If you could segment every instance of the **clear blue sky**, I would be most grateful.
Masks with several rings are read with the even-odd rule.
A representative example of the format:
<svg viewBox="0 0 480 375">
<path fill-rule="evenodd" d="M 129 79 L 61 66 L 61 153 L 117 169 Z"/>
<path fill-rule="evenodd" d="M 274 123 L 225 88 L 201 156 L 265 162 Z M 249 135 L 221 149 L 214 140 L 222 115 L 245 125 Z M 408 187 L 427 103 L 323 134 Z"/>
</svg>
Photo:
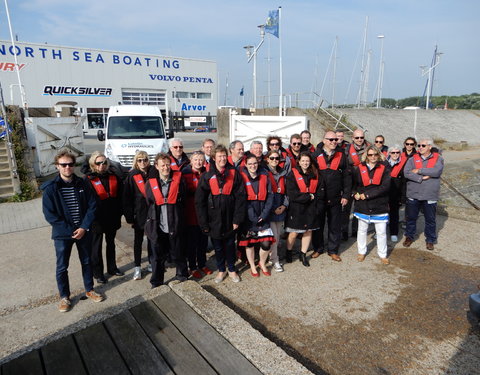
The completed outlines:
<svg viewBox="0 0 480 375">
<path fill-rule="evenodd" d="M 310 92 L 314 88 L 319 92 L 325 76 L 334 40 L 338 35 L 335 94 L 335 104 L 355 102 L 359 86 L 361 53 L 354 71 L 354 65 L 361 48 L 366 15 L 369 17 L 368 44 L 371 54 L 369 100 L 373 99 L 378 76 L 380 45 L 377 35 L 384 34 L 384 54 L 385 68 L 383 97 L 399 98 L 422 95 L 426 79 L 421 77 L 420 65 L 428 65 L 432 58 L 435 44 L 443 54 L 436 72 L 433 95 L 457 95 L 480 92 L 480 44 L 476 33 L 480 8 L 480 0 L 460 0 L 456 1 L 406 0 L 398 1 L 384 0 L 344 1 L 286 0 L 282 2 L 242 0 L 233 2 L 228 0 L 177 1 L 140 0 L 127 2 L 115 0 L 9 0 L 13 28 L 20 41 L 52 44 L 214 60 L 218 63 L 219 77 L 219 104 L 224 105 L 226 81 L 228 75 L 227 105 L 241 104 L 239 94 L 241 87 L 245 85 L 246 105 L 251 100 L 252 64 L 248 64 L 243 46 L 258 43 L 260 38 L 257 26 L 264 23 L 269 11 L 282 5 L 282 21 L 280 27 L 283 52 L 284 93 Z M 267 94 L 267 55 L 270 48 L 271 61 L 270 65 L 272 94 L 278 94 L 278 74 L 279 40 L 269 34 L 258 55 L 258 96 Z M 0 6 L 0 38 L 9 39 L 3 1 Z M 331 69 L 322 93 L 329 102 L 332 98 Z"/>
</svg>

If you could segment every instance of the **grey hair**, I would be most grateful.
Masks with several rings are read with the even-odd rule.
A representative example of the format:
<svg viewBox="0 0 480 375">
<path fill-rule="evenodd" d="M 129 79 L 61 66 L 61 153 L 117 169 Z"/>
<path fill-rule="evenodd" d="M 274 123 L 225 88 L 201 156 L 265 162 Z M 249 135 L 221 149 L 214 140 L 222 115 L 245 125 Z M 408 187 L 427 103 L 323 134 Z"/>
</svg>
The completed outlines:
<svg viewBox="0 0 480 375">
<path fill-rule="evenodd" d="M 169 147 L 172 147 L 174 141 L 175 142 L 180 142 L 182 146 L 183 144 L 183 140 L 180 138 L 173 138 L 169 139 Z"/>
<path fill-rule="evenodd" d="M 243 146 L 243 142 L 242 142 L 239 140 L 236 140 L 232 141 L 229 145 L 229 150 L 231 150 L 235 148 L 236 144 L 241 143 Z"/>
<path fill-rule="evenodd" d="M 433 146 L 434 144 L 433 140 L 430 138 L 425 138 L 421 139 L 419 143 L 421 143 L 426 142 L 428 145 Z"/>
<path fill-rule="evenodd" d="M 252 145 L 257 145 L 259 144 L 263 146 L 262 142 L 257 140 L 253 140 L 255 141 L 252 141 L 250 147 L 254 146 Z"/>
<path fill-rule="evenodd" d="M 397 150 L 402 151 L 402 147 L 400 145 L 396 144 L 393 144 L 395 145 L 389 147 L 388 149 L 388 153 L 390 153 L 392 151 Z"/>
</svg>

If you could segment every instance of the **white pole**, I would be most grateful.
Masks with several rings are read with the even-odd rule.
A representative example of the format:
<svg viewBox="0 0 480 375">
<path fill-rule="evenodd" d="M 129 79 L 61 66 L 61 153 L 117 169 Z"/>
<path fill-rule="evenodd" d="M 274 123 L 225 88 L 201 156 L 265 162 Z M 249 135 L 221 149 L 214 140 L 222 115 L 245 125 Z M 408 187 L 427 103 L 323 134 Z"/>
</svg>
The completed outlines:
<svg viewBox="0 0 480 375">
<path fill-rule="evenodd" d="M 271 43 L 271 37 L 269 37 L 268 40 L 268 45 L 267 64 L 267 80 L 268 78 L 267 87 L 267 92 L 268 98 L 267 103 L 269 109 L 271 105 L 271 63 L 270 65 L 271 57 L 270 51 Z"/>
<path fill-rule="evenodd" d="M 7 0 L 4 0 L 5 4 L 6 12 L 9 28 L 12 46 L 14 51 L 15 51 L 14 56 L 15 65 L 15 69 L 17 76 L 21 99 L 21 104 L 24 110 L 25 117 L 29 117 L 28 112 L 28 106 L 26 100 L 26 96 L 24 88 L 22 84 L 19 70 L 19 66 L 17 57 L 15 41 L 13 35 L 9 11 L 8 4 Z"/>
<path fill-rule="evenodd" d="M 361 79 L 359 92 L 358 99 L 358 104 L 357 108 L 360 108 L 362 104 L 362 100 L 364 100 L 365 92 L 364 94 L 365 84 L 365 63 L 366 51 L 367 41 L 368 21 L 368 17 L 367 15 L 365 25 L 363 43 L 363 49 L 361 67 L 361 75 L 360 79 Z"/>
<path fill-rule="evenodd" d="M 336 36 L 334 46 L 334 59 L 333 63 L 334 63 L 333 67 L 332 86 L 332 105 L 331 103 L 332 108 L 335 108 L 334 102 L 335 100 L 335 88 L 336 70 L 337 50 L 338 36 Z"/>
<path fill-rule="evenodd" d="M 383 67 L 383 55 L 384 35 L 378 35 L 377 38 L 381 39 L 381 51 L 380 55 L 379 72 L 378 85 L 377 90 L 377 94 L 376 107 L 377 109 L 381 107 L 381 101 L 382 81 L 383 71 L 382 73 Z"/>
<path fill-rule="evenodd" d="M 280 47 L 279 68 L 280 72 L 279 73 L 280 77 L 279 78 L 280 82 L 279 87 L 280 91 L 279 100 L 279 115 L 282 116 L 283 114 L 282 102 L 283 100 L 283 83 L 282 62 L 282 44 L 281 39 L 283 32 L 283 27 L 281 31 L 280 29 L 281 21 L 281 7 L 278 8 L 279 14 L 279 43 Z"/>
<path fill-rule="evenodd" d="M 257 109 L 257 98 L 256 71 L 256 65 L 257 57 L 256 50 L 254 51 L 253 62 L 253 108 Z"/>
</svg>

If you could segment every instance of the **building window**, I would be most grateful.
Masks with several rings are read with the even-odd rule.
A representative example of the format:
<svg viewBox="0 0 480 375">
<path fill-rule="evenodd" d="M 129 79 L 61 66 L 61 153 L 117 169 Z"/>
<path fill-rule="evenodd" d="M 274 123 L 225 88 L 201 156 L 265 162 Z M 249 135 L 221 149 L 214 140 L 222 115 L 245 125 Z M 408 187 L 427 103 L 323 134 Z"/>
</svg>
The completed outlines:
<svg viewBox="0 0 480 375">
<path fill-rule="evenodd" d="M 189 93 L 188 92 L 174 91 L 172 93 L 172 98 L 187 98 L 189 97 Z"/>
<path fill-rule="evenodd" d="M 122 91 L 122 104 L 129 105 L 165 105 L 165 92 L 142 92 Z"/>
<path fill-rule="evenodd" d="M 197 99 L 211 99 L 211 93 L 196 93 Z"/>
</svg>

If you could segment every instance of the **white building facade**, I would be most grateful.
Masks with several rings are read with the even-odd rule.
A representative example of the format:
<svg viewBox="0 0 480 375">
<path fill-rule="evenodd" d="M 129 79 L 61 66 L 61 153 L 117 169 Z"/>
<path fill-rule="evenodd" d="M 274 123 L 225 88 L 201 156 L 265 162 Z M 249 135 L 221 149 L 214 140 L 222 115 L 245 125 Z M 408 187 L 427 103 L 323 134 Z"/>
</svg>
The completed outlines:
<svg viewBox="0 0 480 375">
<path fill-rule="evenodd" d="M 0 41 L 0 83 L 2 87 L 5 104 L 22 105 L 14 57 L 16 53 L 21 82 L 26 95 L 26 102 L 29 108 L 59 108 L 65 104 L 73 105 L 84 120 L 84 131 L 93 134 L 105 124 L 109 106 L 123 104 L 157 105 L 170 119 L 170 124 L 178 129 L 186 125 L 214 127 L 216 122 L 217 98 L 217 62 L 204 60 L 81 48 L 43 44 L 16 42 L 14 48 L 9 41 Z"/>
</svg>

